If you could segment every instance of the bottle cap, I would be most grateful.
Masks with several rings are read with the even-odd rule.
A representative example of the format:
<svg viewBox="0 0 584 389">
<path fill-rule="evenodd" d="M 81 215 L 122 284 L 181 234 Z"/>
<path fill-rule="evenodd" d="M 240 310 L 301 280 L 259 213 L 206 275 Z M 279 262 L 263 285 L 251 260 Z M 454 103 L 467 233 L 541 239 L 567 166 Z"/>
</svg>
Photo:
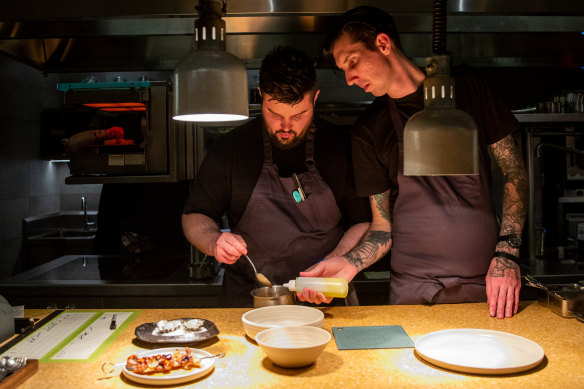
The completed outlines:
<svg viewBox="0 0 584 389">
<path fill-rule="evenodd" d="M 297 290 L 295 288 L 295 280 L 291 280 L 287 283 L 284 283 L 283 286 L 288 288 L 289 290 L 293 291 Z"/>
</svg>

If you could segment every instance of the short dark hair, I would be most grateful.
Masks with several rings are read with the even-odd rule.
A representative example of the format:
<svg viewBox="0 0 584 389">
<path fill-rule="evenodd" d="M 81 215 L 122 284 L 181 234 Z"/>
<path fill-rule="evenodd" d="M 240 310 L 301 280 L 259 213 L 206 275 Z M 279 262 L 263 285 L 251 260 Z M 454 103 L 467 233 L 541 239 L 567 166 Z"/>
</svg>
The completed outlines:
<svg viewBox="0 0 584 389">
<path fill-rule="evenodd" d="M 343 33 L 347 33 L 351 38 L 353 42 L 359 41 L 364 43 L 369 50 L 375 50 L 376 46 L 375 41 L 378 34 L 383 33 L 387 34 L 397 47 L 401 49 L 401 45 L 398 31 L 395 25 L 393 17 L 384 11 L 376 7 L 370 6 L 359 6 L 344 13 L 335 25 L 326 38 L 323 47 L 324 54 L 329 60 L 334 67 L 336 67 L 334 57 L 332 53 L 335 44 Z"/>
<path fill-rule="evenodd" d="M 316 90 L 316 73 L 314 63 L 302 51 L 290 46 L 278 46 L 268 53 L 262 61 L 259 74 L 259 87 L 262 93 L 266 93 L 270 95 L 278 101 L 287 104 L 294 104 L 303 100 L 305 93 Z"/>
</svg>

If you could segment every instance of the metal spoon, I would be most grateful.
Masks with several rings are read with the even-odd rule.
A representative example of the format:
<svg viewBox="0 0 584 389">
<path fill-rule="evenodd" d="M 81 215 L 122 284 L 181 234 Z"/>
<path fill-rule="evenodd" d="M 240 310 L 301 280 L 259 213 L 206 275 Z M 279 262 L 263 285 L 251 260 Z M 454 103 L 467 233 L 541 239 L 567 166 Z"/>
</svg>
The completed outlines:
<svg viewBox="0 0 584 389">
<path fill-rule="evenodd" d="M 247 259 L 251 265 L 254 271 L 256 277 L 259 282 L 264 285 L 271 288 L 272 284 L 262 273 L 258 273 L 255 267 L 255 266 L 249 257 L 245 254 L 244 255 Z"/>
</svg>

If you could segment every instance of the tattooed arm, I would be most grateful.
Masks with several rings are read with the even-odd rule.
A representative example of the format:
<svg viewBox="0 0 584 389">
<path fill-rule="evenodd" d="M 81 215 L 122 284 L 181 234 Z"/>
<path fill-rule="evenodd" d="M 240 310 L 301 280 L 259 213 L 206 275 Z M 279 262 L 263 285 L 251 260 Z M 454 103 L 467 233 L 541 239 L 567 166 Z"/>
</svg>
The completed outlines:
<svg viewBox="0 0 584 389">
<path fill-rule="evenodd" d="M 372 223 L 359 244 L 347 253 L 341 256 L 329 257 L 313 266 L 304 272 L 300 272 L 300 276 L 315 277 L 339 277 L 344 278 L 349 282 L 353 279 L 358 272 L 371 265 L 384 256 L 389 250 L 391 246 L 391 224 L 389 208 L 389 191 L 369 197 L 372 211 Z M 313 290 L 308 290 L 298 294 L 298 298 L 302 301 L 307 301 L 313 303 L 331 302 L 332 298 L 325 298 L 321 293 L 317 293 Z"/>
<path fill-rule="evenodd" d="M 391 221 L 389 207 L 389 197 L 390 191 L 379 194 L 370 196 L 370 202 L 372 213 L 372 222 L 370 227 L 361 241 L 353 250 L 344 255 L 348 262 L 354 266 L 358 272 L 370 266 L 389 252 L 391 245 Z"/>
<path fill-rule="evenodd" d="M 346 254 L 350 250 L 356 246 L 369 228 L 370 224 L 369 222 L 364 222 L 362 223 L 358 223 L 352 226 L 347 230 L 345 232 L 343 236 L 337 245 L 325 258 L 329 258 Z"/>
<path fill-rule="evenodd" d="M 527 177 L 522 158 L 511 135 L 507 136 L 489 147 L 504 177 L 504 187 L 502 217 L 499 235 L 514 234 L 521 237 L 527 211 Z M 494 257 L 489 268 L 486 278 L 486 288 L 490 314 L 499 318 L 511 317 L 517 312 L 521 285 L 519 265 L 511 260 L 499 257 Z M 519 257 L 519 249 L 511 247 L 506 242 L 498 242 L 495 251 L 503 252 Z"/>
</svg>

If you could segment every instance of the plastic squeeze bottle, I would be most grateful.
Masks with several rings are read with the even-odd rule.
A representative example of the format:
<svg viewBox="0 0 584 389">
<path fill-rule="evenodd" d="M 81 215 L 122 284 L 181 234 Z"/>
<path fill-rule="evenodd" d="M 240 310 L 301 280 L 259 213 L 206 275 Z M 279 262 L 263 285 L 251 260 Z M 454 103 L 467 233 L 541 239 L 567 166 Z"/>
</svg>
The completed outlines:
<svg viewBox="0 0 584 389">
<path fill-rule="evenodd" d="M 306 288 L 313 289 L 324 294 L 327 297 L 338 297 L 343 298 L 347 296 L 348 292 L 348 285 L 346 279 L 342 278 L 330 278 L 308 277 L 298 277 L 294 280 L 291 280 L 283 285 L 285 287 L 292 291 L 301 292 Z"/>
</svg>

